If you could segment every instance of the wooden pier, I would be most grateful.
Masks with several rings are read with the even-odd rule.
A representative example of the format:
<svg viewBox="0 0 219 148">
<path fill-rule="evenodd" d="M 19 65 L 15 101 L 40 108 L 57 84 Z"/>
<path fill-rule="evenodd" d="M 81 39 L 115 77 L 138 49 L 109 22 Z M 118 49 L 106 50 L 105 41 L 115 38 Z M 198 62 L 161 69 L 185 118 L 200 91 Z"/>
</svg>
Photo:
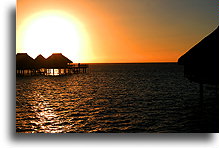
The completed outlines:
<svg viewBox="0 0 219 148">
<path fill-rule="evenodd" d="M 69 67 L 70 73 L 86 73 L 87 72 L 88 64 L 83 64 L 77 63 L 79 64 L 69 64 Z"/>
<path fill-rule="evenodd" d="M 67 67 L 66 68 L 56 69 L 58 68 L 47 69 L 43 72 L 41 72 L 41 75 L 51 76 L 66 75 L 77 74 L 82 73 L 86 73 L 89 66 L 87 65 L 89 64 L 79 64 L 81 63 L 77 64 L 69 63 Z"/>
</svg>

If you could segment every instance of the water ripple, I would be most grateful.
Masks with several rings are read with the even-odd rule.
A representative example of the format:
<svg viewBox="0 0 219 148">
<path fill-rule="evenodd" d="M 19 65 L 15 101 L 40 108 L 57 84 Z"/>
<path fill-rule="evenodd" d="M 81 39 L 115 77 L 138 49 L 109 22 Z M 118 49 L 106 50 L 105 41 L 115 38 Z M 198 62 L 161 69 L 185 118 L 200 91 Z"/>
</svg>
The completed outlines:
<svg viewBox="0 0 219 148">
<path fill-rule="evenodd" d="M 85 74 L 78 74 L 62 77 L 49 77 L 37 76 L 21 78 L 17 77 L 16 86 L 16 132 L 29 133 L 59 133 L 82 132 L 144 132 L 200 132 L 200 126 L 198 126 L 199 118 L 197 115 L 198 97 L 198 85 L 187 81 L 183 76 L 183 68 L 175 64 L 156 64 L 152 65 L 148 64 L 94 64 L 90 66 L 90 72 Z M 210 100 L 208 103 L 211 104 Z"/>
</svg>

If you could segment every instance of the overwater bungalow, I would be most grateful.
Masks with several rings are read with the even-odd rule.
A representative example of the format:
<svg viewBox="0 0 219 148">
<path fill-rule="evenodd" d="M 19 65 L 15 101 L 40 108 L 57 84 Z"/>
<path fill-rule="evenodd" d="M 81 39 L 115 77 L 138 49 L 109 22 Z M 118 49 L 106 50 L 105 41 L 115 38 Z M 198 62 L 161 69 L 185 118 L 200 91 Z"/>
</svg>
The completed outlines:
<svg viewBox="0 0 219 148">
<path fill-rule="evenodd" d="M 39 68 L 37 71 L 37 73 L 42 74 L 40 75 L 44 75 L 46 72 L 46 60 L 41 54 L 39 55 L 35 58 L 35 60 Z"/>
<path fill-rule="evenodd" d="M 44 75 L 48 76 L 50 75 L 55 76 L 60 75 L 64 75 L 76 73 L 81 73 L 81 72 L 85 73 L 88 66 L 87 64 L 75 64 L 70 60 L 66 57 L 60 53 L 54 53 L 46 59 L 41 55 L 38 55 L 35 59 L 35 60 L 32 58 L 26 53 L 18 53 L 16 56 L 16 72 L 17 76 L 32 75 Z"/>
<path fill-rule="evenodd" d="M 46 70 L 46 75 L 61 75 L 68 74 L 72 71 L 68 70 L 71 68 L 68 66 L 72 64 L 70 63 L 74 63 L 66 57 L 60 53 L 54 53 L 46 59 L 46 66 L 47 72 Z"/>
<path fill-rule="evenodd" d="M 32 58 L 26 53 L 17 53 L 16 56 L 16 75 L 20 76 L 29 75 L 34 75 L 36 74 L 36 70 L 39 68 L 35 60 Z"/>
<path fill-rule="evenodd" d="M 216 29 L 192 48 L 182 56 L 178 59 L 178 64 L 183 65 L 184 65 L 184 73 L 185 77 L 194 82 L 196 82 L 200 84 L 200 97 L 203 98 L 203 85 L 206 84 L 214 85 L 215 87 L 216 95 L 219 93 L 217 93 L 219 81 L 218 77 L 219 75 L 219 27 Z"/>
</svg>

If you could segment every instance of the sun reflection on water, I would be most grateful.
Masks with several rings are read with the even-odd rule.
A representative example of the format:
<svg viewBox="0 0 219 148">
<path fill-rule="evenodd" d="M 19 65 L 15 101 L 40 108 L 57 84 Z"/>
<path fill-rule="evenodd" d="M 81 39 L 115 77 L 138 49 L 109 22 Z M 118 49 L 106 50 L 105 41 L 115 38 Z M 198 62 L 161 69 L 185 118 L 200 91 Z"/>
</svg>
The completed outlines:
<svg viewBox="0 0 219 148">
<path fill-rule="evenodd" d="M 194 98 L 199 95 L 195 93 L 197 88 L 191 86 L 190 82 L 184 82 L 184 76 L 176 72 L 179 68 L 175 65 L 164 67 L 163 71 L 159 70 L 159 64 L 149 68 L 146 72 L 138 72 L 144 68 L 148 64 L 137 64 L 140 69 L 135 71 L 128 69 L 121 73 L 121 65 L 116 64 L 114 71 L 111 68 L 103 70 L 107 65 L 100 66 L 100 69 L 86 74 L 74 75 L 62 77 L 47 77 L 41 76 L 35 77 L 17 78 L 16 85 L 17 90 L 16 95 L 16 132 L 21 133 L 49 133 L 102 132 L 175 132 L 179 131 L 190 132 L 200 131 L 200 127 L 196 126 L 199 121 L 198 119 L 191 120 L 194 110 L 197 106 L 197 100 L 190 98 Z M 190 90 L 186 95 L 185 90 Z M 131 69 L 136 68 L 136 64 Z M 165 84 L 170 84 L 175 86 L 170 86 Z M 210 128 L 215 126 L 205 126 Z M 130 67 L 132 64 L 126 64 Z M 190 102 L 185 104 L 185 102 Z"/>
</svg>

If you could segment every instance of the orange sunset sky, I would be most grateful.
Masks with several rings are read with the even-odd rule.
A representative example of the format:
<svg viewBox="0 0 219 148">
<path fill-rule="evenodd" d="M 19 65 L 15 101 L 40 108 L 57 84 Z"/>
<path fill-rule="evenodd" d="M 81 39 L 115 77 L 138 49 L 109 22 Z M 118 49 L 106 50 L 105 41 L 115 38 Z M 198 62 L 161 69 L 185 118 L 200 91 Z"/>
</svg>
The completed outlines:
<svg viewBox="0 0 219 148">
<path fill-rule="evenodd" d="M 40 53 L 46 58 L 53 53 L 62 53 L 74 62 L 90 63 L 141 62 L 176 62 L 178 58 L 203 38 L 214 30 L 218 25 L 218 0 L 17 0 L 16 17 L 16 53 L 25 52 L 34 58 Z"/>
</svg>

